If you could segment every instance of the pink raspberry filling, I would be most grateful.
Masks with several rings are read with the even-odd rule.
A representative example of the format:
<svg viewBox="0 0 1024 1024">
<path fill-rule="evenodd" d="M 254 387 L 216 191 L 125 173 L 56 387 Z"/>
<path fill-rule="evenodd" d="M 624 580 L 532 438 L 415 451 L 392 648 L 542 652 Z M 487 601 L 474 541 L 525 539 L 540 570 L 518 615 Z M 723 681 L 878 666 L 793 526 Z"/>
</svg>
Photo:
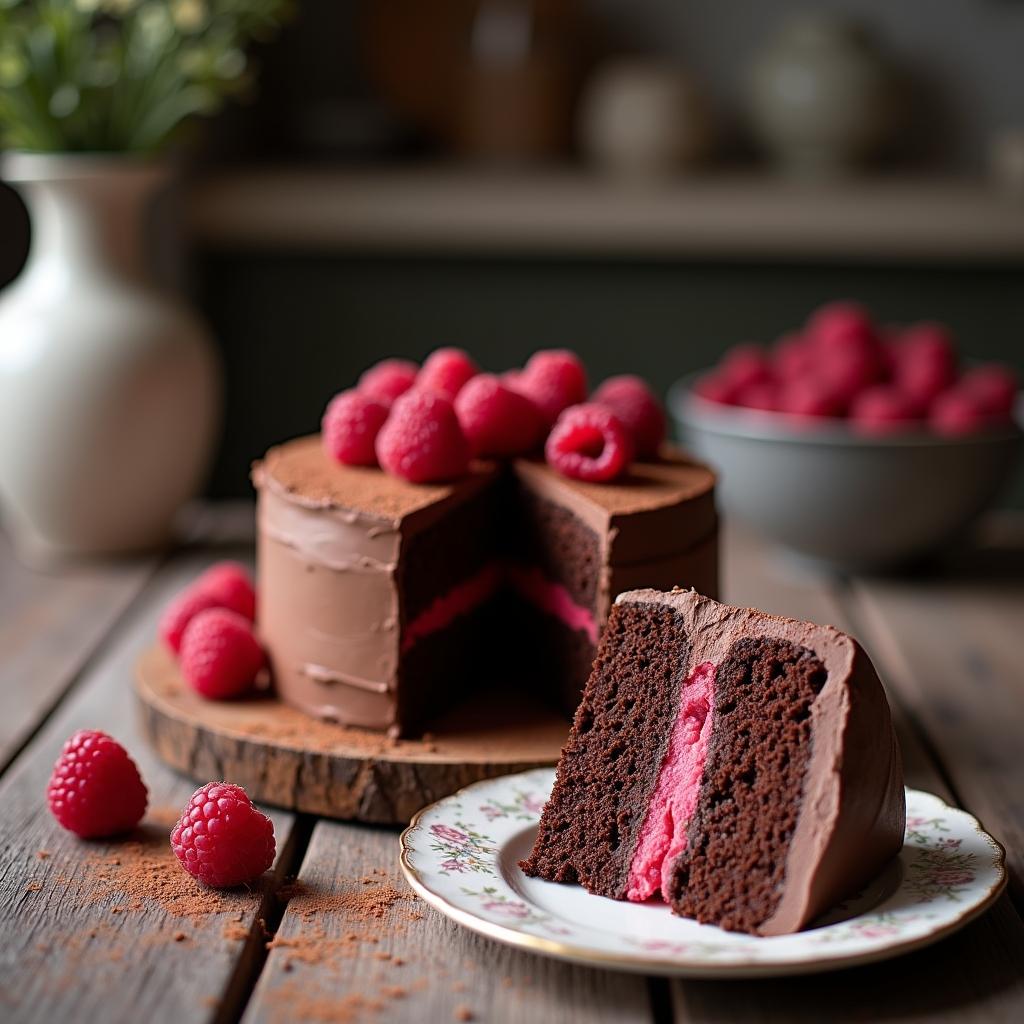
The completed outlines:
<svg viewBox="0 0 1024 1024">
<path fill-rule="evenodd" d="M 630 866 L 626 896 L 631 901 L 642 902 L 666 890 L 673 862 L 687 846 L 686 829 L 696 806 L 711 733 L 716 666 L 706 661 L 694 669 L 683 684 L 679 711 Z"/>
<path fill-rule="evenodd" d="M 495 562 L 486 566 L 475 575 L 459 583 L 436 599 L 407 625 L 403 633 L 402 646 L 403 653 L 409 650 L 420 640 L 449 626 L 455 619 L 472 611 L 491 597 L 506 582 L 511 584 L 519 593 L 542 611 L 558 619 L 571 630 L 584 632 L 592 643 L 597 643 L 598 625 L 593 612 L 574 601 L 568 590 L 562 584 L 546 579 L 537 567 L 510 566 Z"/>
</svg>

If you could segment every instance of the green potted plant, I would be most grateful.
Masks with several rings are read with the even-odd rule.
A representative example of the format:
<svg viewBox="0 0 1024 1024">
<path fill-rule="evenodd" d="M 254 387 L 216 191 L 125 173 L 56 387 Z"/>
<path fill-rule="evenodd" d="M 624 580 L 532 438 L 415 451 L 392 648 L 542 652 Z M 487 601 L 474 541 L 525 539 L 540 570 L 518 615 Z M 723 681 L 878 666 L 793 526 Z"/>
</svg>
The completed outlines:
<svg viewBox="0 0 1024 1024">
<path fill-rule="evenodd" d="M 0 297 L 0 502 L 19 551 L 30 559 L 117 552 L 154 546 L 168 537 L 175 512 L 198 488 L 215 438 L 220 406 L 219 366 L 204 326 L 181 301 L 156 292 L 146 280 L 141 253 L 141 220 L 153 192 L 173 174 L 165 149 L 193 116 L 213 113 L 252 84 L 246 45 L 274 34 L 287 10 L 287 0 L 0 0 L 0 145 L 4 147 L 3 174 L 24 196 L 32 222 L 32 248 L 24 272 Z"/>
</svg>

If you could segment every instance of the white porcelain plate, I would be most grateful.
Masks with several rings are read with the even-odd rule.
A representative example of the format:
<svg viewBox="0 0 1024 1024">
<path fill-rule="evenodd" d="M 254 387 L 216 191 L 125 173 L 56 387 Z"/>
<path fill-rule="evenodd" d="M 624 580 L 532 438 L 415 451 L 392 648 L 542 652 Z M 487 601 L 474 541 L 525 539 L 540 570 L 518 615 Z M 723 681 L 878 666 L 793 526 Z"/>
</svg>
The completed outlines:
<svg viewBox="0 0 1024 1024">
<path fill-rule="evenodd" d="M 672 915 L 664 903 L 630 904 L 589 894 L 579 886 L 554 884 L 526 877 L 517 865 L 531 851 L 541 810 L 553 784 L 554 769 L 539 769 L 474 784 L 418 813 L 401 837 L 401 864 L 410 884 L 423 898 L 454 921 L 498 941 L 573 962 L 646 973 L 698 977 L 745 977 L 811 973 L 887 958 L 930 944 L 966 924 L 996 900 L 1006 883 L 1003 848 L 970 815 L 925 792 L 907 789 L 907 829 L 904 850 L 866 889 L 799 934 L 764 938 L 729 932 Z"/>
</svg>

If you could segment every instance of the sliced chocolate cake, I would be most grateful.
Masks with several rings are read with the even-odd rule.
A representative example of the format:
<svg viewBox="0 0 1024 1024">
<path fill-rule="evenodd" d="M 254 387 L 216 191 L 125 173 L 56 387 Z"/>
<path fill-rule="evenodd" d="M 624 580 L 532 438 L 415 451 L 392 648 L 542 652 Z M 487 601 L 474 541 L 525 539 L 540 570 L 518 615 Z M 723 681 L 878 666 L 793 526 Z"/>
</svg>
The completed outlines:
<svg viewBox="0 0 1024 1024">
<path fill-rule="evenodd" d="M 868 881 L 902 846 L 905 814 L 902 768 L 885 695 L 871 663 L 856 641 L 836 629 L 727 606 L 689 591 L 636 590 L 617 597 L 545 810 L 533 853 L 522 865 L 527 874 L 559 882 L 578 882 L 595 894 L 638 901 L 661 895 L 676 913 L 729 929 L 770 936 L 796 931 Z"/>
<path fill-rule="evenodd" d="M 503 464 L 479 462 L 453 484 L 414 484 L 375 468 L 342 465 L 326 455 L 318 437 L 308 437 L 271 449 L 252 474 L 258 490 L 259 631 L 268 651 L 276 687 L 283 699 L 320 718 L 412 736 L 470 686 L 494 685 L 499 671 L 516 672 L 515 652 L 530 651 L 530 664 L 520 675 L 572 714 L 589 673 L 601 629 L 616 594 L 638 585 L 694 587 L 712 595 L 717 590 L 717 520 L 714 505 L 714 475 L 706 468 L 667 448 L 661 462 L 634 463 L 627 474 L 608 484 L 566 479 L 540 460 L 518 459 Z M 515 650 L 508 645 L 509 624 L 515 624 Z"/>
</svg>

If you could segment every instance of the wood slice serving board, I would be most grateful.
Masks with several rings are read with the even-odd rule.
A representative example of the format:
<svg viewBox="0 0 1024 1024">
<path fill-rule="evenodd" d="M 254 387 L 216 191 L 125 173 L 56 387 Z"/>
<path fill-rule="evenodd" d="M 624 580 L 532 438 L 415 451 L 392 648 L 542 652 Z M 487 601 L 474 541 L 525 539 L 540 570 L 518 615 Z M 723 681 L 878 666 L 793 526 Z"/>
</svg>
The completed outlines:
<svg viewBox="0 0 1024 1024">
<path fill-rule="evenodd" d="M 424 806 L 478 780 L 555 763 L 568 733 L 569 722 L 527 695 L 497 691 L 467 702 L 437 722 L 432 732 L 417 740 L 394 740 L 377 733 L 316 720 L 268 695 L 230 702 L 206 701 L 184 684 L 171 655 L 160 646 L 145 653 L 137 666 L 136 689 L 144 732 L 163 762 L 203 783 L 219 778 L 244 786 L 253 799 L 289 809 L 338 818 L 384 824 L 404 824 Z"/>
</svg>

